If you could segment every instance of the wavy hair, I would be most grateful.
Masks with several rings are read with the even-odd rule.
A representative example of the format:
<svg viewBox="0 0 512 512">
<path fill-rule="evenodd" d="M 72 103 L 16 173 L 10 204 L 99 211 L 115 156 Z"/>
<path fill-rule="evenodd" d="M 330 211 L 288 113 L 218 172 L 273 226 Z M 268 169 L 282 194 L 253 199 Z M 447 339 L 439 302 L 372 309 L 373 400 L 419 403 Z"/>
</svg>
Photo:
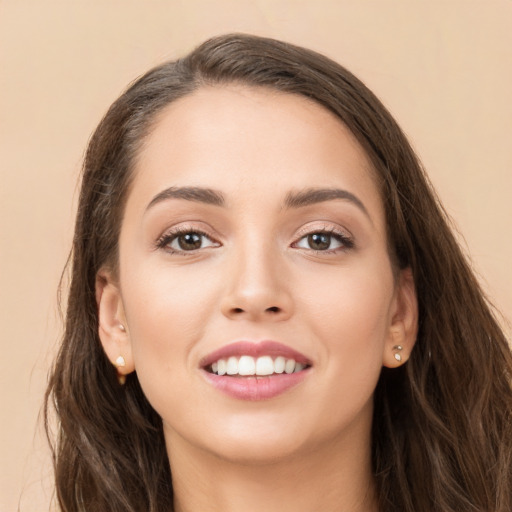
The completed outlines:
<svg viewBox="0 0 512 512">
<path fill-rule="evenodd" d="M 408 363 L 395 370 L 383 369 L 376 389 L 372 438 L 372 463 L 381 512 L 510 512 L 512 508 L 512 355 L 505 336 L 466 259 L 453 236 L 446 215 L 406 137 L 385 107 L 361 81 L 335 62 L 315 52 L 280 41 L 242 34 L 231 34 L 209 39 L 183 58 L 156 67 L 134 82 L 112 105 L 91 138 L 84 162 L 74 240 L 69 262 L 70 284 L 63 341 L 50 376 L 45 403 L 46 428 L 53 448 L 57 500 L 64 512 L 160 512 L 172 510 L 173 490 L 160 417 L 147 402 L 135 373 L 129 375 L 125 387 L 121 387 L 99 341 L 95 281 L 98 270 L 105 265 L 116 267 L 120 226 L 138 152 L 163 107 L 203 86 L 234 83 L 269 88 L 309 98 L 335 114 L 349 128 L 369 156 L 377 175 L 385 208 L 389 248 L 396 267 L 412 269 L 419 303 L 419 327 L 417 341 Z M 53 410 L 58 417 L 58 430 L 53 436 L 49 424 Z"/>
</svg>

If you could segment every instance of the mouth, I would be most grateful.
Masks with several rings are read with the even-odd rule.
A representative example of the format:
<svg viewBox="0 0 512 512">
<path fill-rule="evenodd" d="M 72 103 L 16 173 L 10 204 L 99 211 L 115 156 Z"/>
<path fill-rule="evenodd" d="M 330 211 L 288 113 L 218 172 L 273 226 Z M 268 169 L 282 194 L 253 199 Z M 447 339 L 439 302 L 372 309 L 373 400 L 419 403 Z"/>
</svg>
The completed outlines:
<svg viewBox="0 0 512 512">
<path fill-rule="evenodd" d="M 221 376 L 225 375 L 235 377 L 260 376 L 270 376 L 284 374 L 290 374 L 299 372 L 310 367 L 309 365 L 298 362 L 292 358 L 286 358 L 282 356 L 278 356 L 274 358 L 268 355 L 261 356 L 257 358 L 247 355 L 239 356 L 232 356 L 226 359 L 221 358 L 206 367 L 206 371 Z"/>
<path fill-rule="evenodd" d="M 307 357 L 291 348 L 279 343 L 271 341 L 265 341 L 260 343 L 238 342 L 226 346 L 205 357 L 200 363 L 200 367 L 207 381 L 220 391 L 233 398 L 252 401 L 269 399 L 281 394 L 302 382 L 309 373 L 312 363 Z"/>
</svg>

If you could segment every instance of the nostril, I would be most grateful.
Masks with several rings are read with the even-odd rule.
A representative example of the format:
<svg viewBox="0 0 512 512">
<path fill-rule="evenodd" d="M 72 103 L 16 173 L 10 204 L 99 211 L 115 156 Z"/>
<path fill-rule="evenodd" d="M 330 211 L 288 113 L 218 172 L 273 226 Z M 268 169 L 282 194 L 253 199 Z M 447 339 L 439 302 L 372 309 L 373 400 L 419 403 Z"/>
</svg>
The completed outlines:
<svg viewBox="0 0 512 512">
<path fill-rule="evenodd" d="M 230 316 L 234 319 L 251 318 L 255 318 L 260 316 L 267 317 L 267 320 L 273 319 L 277 320 L 286 318 L 287 308 L 283 308 L 279 306 L 260 307 L 256 304 L 249 304 L 248 307 L 238 307 L 232 304 L 225 309 L 223 308 L 223 314 L 229 317 Z"/>
</svg>

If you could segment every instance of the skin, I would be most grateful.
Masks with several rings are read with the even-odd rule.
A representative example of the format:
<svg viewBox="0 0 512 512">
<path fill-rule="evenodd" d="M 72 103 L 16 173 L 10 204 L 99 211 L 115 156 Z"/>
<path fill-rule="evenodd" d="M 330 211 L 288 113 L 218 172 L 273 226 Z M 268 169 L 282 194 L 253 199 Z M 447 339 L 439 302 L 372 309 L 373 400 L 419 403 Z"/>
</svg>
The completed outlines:
<svg viewBox="0 0 512 512">
<path fill-rule="evenodd" d="M 417 320 L 417 304 L 410 270 L 394 271 L 387 249 L 384 208 L 367 156 L 346 127 L 330 112 L 303 97 L 234 85 L 203 88 L 167 107 L 159 116 L 138 157 L 121 230 L 119 270 L 116 276 L 103 268 L 97 278 L 101 341 L 113 365 L 120 354 L 126 362 L 120 373 L 135 371 L 147 398 L 162 418 L 178 511 L 377 511 L 371 472 L 370 436 L 374 391 L 382 366 L 395 367 L 406 362 L 414 343 Z M 202 357 L 235 340 L 277 340 L 305 354 L 314 364 L 301 384 L 270 400 L 251 402 L 229 397 L 214 389 L 204 378 L 198 366 Z M 297 208 L 283 207 L 289 193 L 318 187 L 344 189 L 359 199 L 364 208 L 349 199 L 332 199 Z M 166 188 L 183 186 L 206 187 L 223 193 L 225 206 L 169 197 L 148 206 Z M 200 249 L 171 253 L 179 241 L 157 248 L 158 240 L 175 227 L 207 232 Z M 313 251 L 306 234 L 335 230 L 352 240 L 353 248 L 333 238 L 328 250 Z M 394 359 L 396 345 L 402 345 L 402 363 Z"/>
</svg>

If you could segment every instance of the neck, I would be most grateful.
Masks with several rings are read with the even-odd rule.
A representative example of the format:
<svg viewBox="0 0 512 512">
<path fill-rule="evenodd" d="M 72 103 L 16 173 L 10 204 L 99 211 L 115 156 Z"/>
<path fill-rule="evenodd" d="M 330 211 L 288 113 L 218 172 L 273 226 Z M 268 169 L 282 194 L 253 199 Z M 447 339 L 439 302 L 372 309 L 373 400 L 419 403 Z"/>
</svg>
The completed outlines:
<svg viewBox="0 0 512 512">
<path fill-rule="evenodd" d="M 166 438 L 173 478 L 175 512 L 232 512 L 242 510 L 246 512 L 282 512 L 289 509 L 298 512 L 317 510 L 325 512 L 378 512 L 377 508 L 371 466 L 370 442 L 342 439 L 324 446 L 316 446 L 308 452 L 258 464 L 229 461 L 191 445 L 175 433 L 166 432 Z"/>
</svg>

